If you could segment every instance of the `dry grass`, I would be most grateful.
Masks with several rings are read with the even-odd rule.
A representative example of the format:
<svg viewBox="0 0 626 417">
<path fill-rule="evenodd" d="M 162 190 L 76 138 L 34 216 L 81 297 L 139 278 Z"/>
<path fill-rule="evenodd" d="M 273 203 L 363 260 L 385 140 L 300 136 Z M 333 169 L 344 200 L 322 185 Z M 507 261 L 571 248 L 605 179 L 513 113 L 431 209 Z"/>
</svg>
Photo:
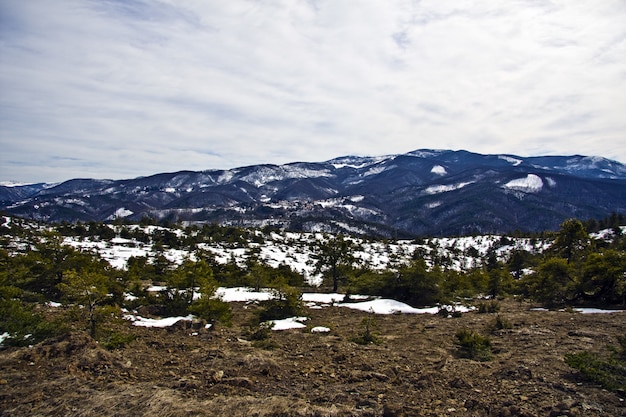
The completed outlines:
<svg viewBox="0 0 626 417">
<path fill-rule="evenodd" d="M 272 333 L 279 346 L 271 351 L 257 348 L 243 338 L 247 324 L 236 320 L 232 328 L 221 327 L 192 336 L 185 330 L 126 328 L 121 330 L 135 332 L 138 338 L 125 348 L 108 352 L 83 333 L 75 333 L 32 347 L 0 351 L 0 416 L 80 416 L 91 417 L 136 416 L 259 416 L 396 416 L 438 416 L 558 415 L 585 416 L 626 415 L 624 403 L 616 395 L 582 382 L 575 371 L 564 363 L 564 354 L 583 350 L 600 351 L 626 332 L 626 313 L 606 315 L 584 315 L 567 312 L 530 312 L 527 307 L 513 302 L 503 302 L 500 311 L 512 322 L 512 328 L 493 330 L 494 315 L 469 313 L 457 318 L 422 315 L 394 315 L 377 317 L 382 344 L 359 345 L 351 341 L 367 313 L 336 307 L 309 311 L 309 326 L 323 325 L 331 328 L 331 335 L 313 334 L 302 329 Z M 458 357 L 455 334 L 461 328 L 491 335 L 493 359 L 486 363 Z M 246 316 L 242 305 L 234 305 L 235 318 Z"/>
</svg>

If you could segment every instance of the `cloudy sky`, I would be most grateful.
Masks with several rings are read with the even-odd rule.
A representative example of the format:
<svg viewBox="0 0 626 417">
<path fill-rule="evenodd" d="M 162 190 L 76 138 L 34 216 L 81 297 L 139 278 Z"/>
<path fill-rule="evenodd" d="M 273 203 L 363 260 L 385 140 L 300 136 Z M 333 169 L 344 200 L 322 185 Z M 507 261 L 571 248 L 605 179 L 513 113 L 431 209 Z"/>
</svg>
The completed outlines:
<svg viewBox="0 0 626 417">
<path fill-rule="evenodd" d="M 507 1 L 345 0 L 0 0 L 0 181 L 50 182 L 79 177 L 119 179 L 180 170 L 224 169 L 253 164 L 327 160 L 342 155 L 387 155 L 423 148 L 462 149 L 483 153 L 507 153 L 521 155 L 598 155 L 626 162 L 626 0 L 513 0 Z"/>
</svg>

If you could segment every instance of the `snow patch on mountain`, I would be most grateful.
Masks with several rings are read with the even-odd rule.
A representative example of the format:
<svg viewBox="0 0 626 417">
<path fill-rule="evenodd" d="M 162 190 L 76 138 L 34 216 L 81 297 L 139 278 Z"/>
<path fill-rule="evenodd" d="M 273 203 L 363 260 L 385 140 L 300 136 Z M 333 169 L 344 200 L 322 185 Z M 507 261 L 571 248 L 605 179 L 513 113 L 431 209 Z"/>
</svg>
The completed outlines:
<svg viewBox="0 0 626 417">
<path fill-rule="evenodd" d="M 360 207 L 353 204 L 349 204 L 348 202 L 359 202 L 364 198 L 361 196 L 354 196 L 356 197 L 345 198 L 347 199 L 339 198 L 334 198 L 325 200 L 321 200 L 314 202 L 322 207 L 327 208 L 332 207 L 345 209 L 354 215 L 361 216 L 374 215 L 378 215 L 381 213 L 379 211 L 363 207 Z"/>
<path fill-rule="evenodd" d="M 544 185 L 542 179 L 538 176 L 534 174 L 528 174 L 526 177 L 513 180 L 510 181 L 503 186 L 506 188 L 529 193 L 537 193 L 541 191 Z"/>
<path fill-rule="evenodd" d="M 134 214 L 134 212 L 123 207 L 121 207 L 116 210 L 112 215 L 108 217 L 108 220 L 113 220 L 117 218 L 122 218 L 127 217 L 133 214 Z"/>
<path fill-rule="evenodd" d="M 445 152 L 446 152 L 446 150 L 424 149 L 419 149 L 421 150 L 417 150 L 407 153 L 407 155 L 423 158 L 429 158 L 438 156 Z"/>
<path fill-rule="evenodd" d="M 434 165 L 430 172 L 434 174 L 441 175 L 446 175 L 447 173 L 446 169 L 443 166 L 439 165 Z"/>
<path fill-rule="evenodd" d="M 390 158 L 389 156 L 367 157 L 348 156 L 344 157 L 341 157 L 330 160 L 328 163 L 337 169 L 346 168 L 362 169 L 370 165 L 376 164 Z"/>
<path fill-rule="evenodd" d="M 437 194 L 456 190 L 465 187 L 473 182 L 461 182 L 463 183 L 451 184 L 435 185 L 427 187 L 424 191 L 427 194 Z"/>
<path fill-rule="evenodd" d="M 510 163 L 514 166 L 516 166 L 520 165 L 523 161 L 519 159 L 515 158 L 505 155 L 499 155 L 498 158 L 499 158 L 506 161 Z"/>
<path fill-rule="evenodd" d="M 286 165 L 280 166 L 264 167 L 257 169 L 252 173 L 241 177 L 241 180 L 252 184 L 256 187 L 260 187 L 269 183 L 282 180 L 289 179 L 316 178 L 323 177 L 331 177 L 332 173 L 327 169 L 313 169 L 304 167 L 300 165 Z"/>
<path fill-rule="evenodd" d="M 0 181 L 0 186 L 9 187 L 9 188 L 14 187 L 20 187 L 24 186 L 33 185 L 32 183 L 23 183 L 11 181 Z"/>
<path fill-rule="evenodd" d="M 361 175 L 366 176 L 376 175 L 385 171 L 389 169 L 393 169 L 397 166 L 393 165 L 389 167 L 381 166 L 376 166 L 369 169 Z"/>
<path fill-rule="evenodd" d="M 217 179 L 217 183 L 219 184 L 223 184 L 229 182 L 234 176 L 235 175 L 233 171 L 231 170 L 227 171 L 224 171 Z"/>
</svg>

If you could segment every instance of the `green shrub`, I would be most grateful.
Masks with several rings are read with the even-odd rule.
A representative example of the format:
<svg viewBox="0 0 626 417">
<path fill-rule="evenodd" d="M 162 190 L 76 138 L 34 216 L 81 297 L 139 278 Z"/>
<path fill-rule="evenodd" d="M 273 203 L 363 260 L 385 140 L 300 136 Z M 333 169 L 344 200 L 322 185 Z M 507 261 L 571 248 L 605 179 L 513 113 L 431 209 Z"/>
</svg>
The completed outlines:
<svg viewBox="0 0 626 417">
<path fill-rule="evenodd" d="M 512 323 L 506 318 L 500 315 L 497 315 L 494 322 L 492 326 L 494 330 L 499 330 L 512 329 L 513 327 Z"/>
<path fill-rule="evenodd" d="M 111 350 L 118 349 L 125 347 L 129 344 L 136 339 L 136 335 L 132 334 L 123 333 L 118 331 L 110 330 L 102 330 L 100 336 L 99 334 L 98 340 L 104 348 Z"/>
<path fill-rule="evenodd" d="M 626 396 L 626 361 L 615 358 L 604 359 L 590 352 L 585 351 L 583 352 L 567 354 L 564 361 L 570 366 L 578 370 L 583 377 L 590 382 L 598 384 L 608 390 L 614 391 L 622 396 Z"/>
<path fill-rule="evenodd" d="M 37 343 L 50 337 L 53 337 L 67 331 L 61 322 L 48 320 L 41 314 L 34 310 L 34 305 L 25 303 L 17 299 L 9 299 L 2 297 L 0 300 L 0 334 L 8 333 L 8 337 L 4 340 L 3 344 L 7 346 L 25 346 Z"/>
<path fill-rule="evenodd" d="M 232 316 L 233 318 L 232 310 L 229 304 L 219 299 L 202 296 L 202 297 L 194 301 L 190 306 L 188 310 L 200 318 L 212 323 L 213 322 L 218 321 L 223 324 L 229 326 L 232 322 Z"/>
<path fill-rule="evenodd" d="M 252 342 L 252 346 L 259 348 L 266 349 L 274 349 L 280 346 L 272 339 L 272 330 L 274 323 L 270 321 L 268 322 L 263 322 L 256 326 L 252 325 L 246 335 L 246 338 Z"/>
<path fill-rule="evenodd" d="M 351 340 L 356 343 L 361 345 L 374 344 L 381 344 L 383 340 L 380 336 L 379 332 L 377 331 L 378 327 L 374 314 L 370 313 L 367 317 L 364 318 L 361 323 L 362 329 L 360 333 L 352 338 Z"/>
<path fill-rule="evenodd" d="M 495 300 L 492 300 L 488 302 L 482 302 L 478 304 L 478 313 L 484 314 L 487 313 L 495 313 L 499 311 L 500 310 L 500 306 L 499 302 Z"/>
<path fill-rule="evenodd" d="M 247 339 L 251 341 L 257 341 L 269 339 L 271 337 L 272 331 L 274 324 L 273 322 L 263 322 L 256 327 L 251 325 L 251 329 L 247 335 Z"/>
<path fill-rule="evenodd" d="M 607 358 L 587 351 L 576 353 L 566 354 L 565 359 L 566 363 L 580 372 L 584 379 L 597 384 L 608 390 L 614 391 L 623 397 L 626 397 L 626 333 L 622 336 L 617 336 L 618 346 L 608 346 L 608 349 L 611 353 Z"/>
<path fill-rule="evenodd" d="M 301 299 L 302 295 L 300 291 L 296 288 L 288 286 L 284 286 L 274 290 L 274 297 L 271 299 L 261 303 L 261 308 L 257 310 L 258 321 L 263 322 L 273 320 L 278 320 L 301 315 L 304 307 Z"/>
<path fill-rule="evenodd" d="M 479 333 L 466 329 L 461 329 L 456 334 L 458 350 L 461 357 L 482 361 L 489 361 L 492 357 L 491 346 L 491 342 L 489 338 L 481 335 Z"/>
</svg>

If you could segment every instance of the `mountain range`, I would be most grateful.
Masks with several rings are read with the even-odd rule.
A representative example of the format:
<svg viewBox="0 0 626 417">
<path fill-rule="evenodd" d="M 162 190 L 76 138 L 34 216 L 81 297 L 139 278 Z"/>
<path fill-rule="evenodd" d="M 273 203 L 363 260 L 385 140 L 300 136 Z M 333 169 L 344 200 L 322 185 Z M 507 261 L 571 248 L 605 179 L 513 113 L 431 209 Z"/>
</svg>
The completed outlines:
<svg viewBox="0 0 626 417">
<path fill-rule="evenodd" d="M 374 157 L 345 156 L 319 163 L 297 162 L 281 165 L 262 164 L 225 170 L 183 171 L 122 180 L 74 179 L 58 184 L 0 185 L 0 210 L 12 215 L 49 222 L 139 220 L 146 217 L 166 222 L 213 223 L 259 227 L 268 226 L 300 231 L 322 231 L 393 237 L 424 235 L 439 236 L 554 230 L 567 218 L 591 219 L 605 217 L 612 213 L 626 213 L 626 164 L 593 155 L 521 157 L 513 155 L 486 155 L 463 151 L 423 149 L 403 154 Z"/>
</svg>

